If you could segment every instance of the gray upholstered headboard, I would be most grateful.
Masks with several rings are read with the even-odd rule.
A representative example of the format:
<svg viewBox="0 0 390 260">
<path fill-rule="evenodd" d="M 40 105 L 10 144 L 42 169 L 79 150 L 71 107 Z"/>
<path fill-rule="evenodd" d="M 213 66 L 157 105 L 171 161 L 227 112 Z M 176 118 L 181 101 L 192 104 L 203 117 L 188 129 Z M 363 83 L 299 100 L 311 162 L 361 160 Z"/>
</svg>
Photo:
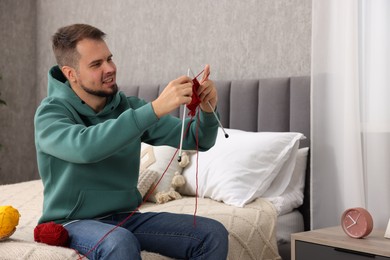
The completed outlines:
<svg viewBox="0 0 390 260">
<path fill-rule="evenodd" d="M 218 108 L 221 122 L 225 128 L 239 129 L 249 131 L 300 132 L 307 136 L 305 140 L 301 141 L 300 147 L 310 147 L 310 77 L 297 77 L 275 78 L 252 80 L 220 81 L 215 82 L 219 95 Z M 154 100 L 166 85 L 165 83 L 160 85 L 150 85 L 132 86 L 122 89 L 126 94 L 140 97 L 148 101 Z M 303 206 L 300 209 L 304 216 L 306 230 L 310 230 L 310 168 L 308 159 L 308 170 L 306 176 L 305 198 Z M 177 116 L 181 116 L 183 109 L 178 109 L 171 114 Z"/>
</svg>

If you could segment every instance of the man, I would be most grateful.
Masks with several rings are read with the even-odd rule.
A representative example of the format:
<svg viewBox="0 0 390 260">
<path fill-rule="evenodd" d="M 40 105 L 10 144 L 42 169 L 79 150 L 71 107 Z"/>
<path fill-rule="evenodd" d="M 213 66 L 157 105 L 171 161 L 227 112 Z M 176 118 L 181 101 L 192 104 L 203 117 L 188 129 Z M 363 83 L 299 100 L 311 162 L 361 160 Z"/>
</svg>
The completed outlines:
<svg viewBox="0 0 390 260">
<path fill-rule="evenodd" d="M 181 105 L 191 103 L 192 83 L 190 78 L 182 76 L 170 82 L 158 98 L 149 104 L 135 97 L 127 97 L 119 91 L 116 82 L 116 67 L 113 61 L 113 57 L 104 40 L 105 34 L 97 28 L 83 24 L 75 24 L 58 29 L 52 39 L 53 49 L 58 65 L 50 69 L 48 77 L 48 95 L 37 109 L 35 119 L 35 139 L 39 171 L 44 185 L 44 196 L 43 213 L 38 223 L 53 221 L 64 226 L 68 231 L 70 239 L 70 246 L 91 259 L 140 259 L 140 251 L 144 250 L 154 252 L 177 259 L 225 259 L 227 255 L 228 242 L 226 229 L 218 222 L 207 218 L 197 217 L 196 228 L 193 224 L 193 215 L 162 213 L 143 213 L 137 212 L 121 225 L 105 237 L 107 233 L 129 216 L 141 204 L 142 199 L 137 187 L 141 142 L 157 145 L 178 146 L 181 132 L 181 119 L 167 115 Z M 201 100 L 198 130 L 195 121 L 191 123 L 190 131 L 183 143 L 183 149 L 192 149 L 196 147 L 195 133 L 198 131 L 200 150 L 206 150 L 214 145 L 218 126 L 211 109 L 217 106 L 217 93 L 213 82 L 205 76 L 198 93 Z M 209 75 L 209 66 L 206 66 L 204 75 Z"/>
</svg>

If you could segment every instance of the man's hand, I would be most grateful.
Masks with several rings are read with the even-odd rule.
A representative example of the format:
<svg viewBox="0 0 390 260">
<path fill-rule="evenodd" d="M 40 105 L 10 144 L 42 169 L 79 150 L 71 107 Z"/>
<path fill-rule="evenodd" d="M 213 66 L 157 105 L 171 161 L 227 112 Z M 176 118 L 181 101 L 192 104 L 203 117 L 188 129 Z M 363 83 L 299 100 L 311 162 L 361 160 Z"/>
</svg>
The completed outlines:
<svg viewBox="0 0 390 260">
<path fill-rule="evenodd" d="M 181 105 L 190 103 L 192 99 L 192 79 L 186 76 L 182 76 L 172 81 L 165 87 L 163 91 L 156 100 L 152 101 L 152 106 L 157 117 L 160 118 L 165 115 L 170 113 L 172 111 L 177 108 Z"/>
<path fill-rule="evenodd" d="M 210 113 L 214 111 L 217 104 L 218 97 L 217 96 L 217 91 L 215 87 L 214 82 L 208 79 L 208 77 L 210 74 L 210 66 L 206 65 L 203 73 L 203 77 L 201 81 L 200 82 L 200 86 L 197 93 L 201 101 L 200 106 L 200 107 L 204 112 L 208 112 Z"/>
<path fill-rule="evenodd" d="M 192 86 L 193 84 L 192 79 L 186 76 L 182 76 L 174 80 L 169 83 L 157 99 L 152 102 L 152 106 L 157 117 L 160 118 L 165 115 L 169 113 L 181 105 L 188 104 L 192 101 Z M 210 72 L 210 66 L 206 65 L 203 73 L 203 77 L 200 82 L 200 86 L 197 93 L 201 101 L 200 108 L 204 111 L 210 113 L 214 111 L 217 103 L 217 91 L 215 87 L 214 82 L 208 79 Z"/>
</svg>

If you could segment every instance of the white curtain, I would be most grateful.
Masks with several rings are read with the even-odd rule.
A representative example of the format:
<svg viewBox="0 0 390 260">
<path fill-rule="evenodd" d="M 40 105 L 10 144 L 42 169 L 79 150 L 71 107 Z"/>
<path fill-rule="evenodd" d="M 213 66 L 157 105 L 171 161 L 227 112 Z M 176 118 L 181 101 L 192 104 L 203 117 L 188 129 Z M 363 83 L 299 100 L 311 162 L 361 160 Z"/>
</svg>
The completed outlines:
<svg viewBox="0 0 390 260">
<path fill-rule="evenodd" d="M 390 28 L 390 0 L 313 0 L 312 33 L 312 159 L 312 228 L 339 225 L 342 212 L 349 207 L 365 207 L 373 214 L 374 228 L 386 228 L 390 215 Z"/>
</svg>

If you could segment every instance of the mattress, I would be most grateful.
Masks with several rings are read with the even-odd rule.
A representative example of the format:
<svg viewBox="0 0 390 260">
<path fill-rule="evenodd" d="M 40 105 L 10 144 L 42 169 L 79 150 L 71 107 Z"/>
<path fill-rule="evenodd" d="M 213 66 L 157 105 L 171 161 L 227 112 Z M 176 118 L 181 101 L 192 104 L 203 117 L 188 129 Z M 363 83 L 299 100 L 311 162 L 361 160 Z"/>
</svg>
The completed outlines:
<svg viewBox="0 0 390 260">
<path fill-rule="evenodd" d="M 277 216 L 276 223 L 276 234 L 277 246 L 287 244 L 291 242 L 291 234 L 304 231 L 304 220 L 302 214 L 297 210 L 293 210 L 293 211 Z M 154 207 L 159 208 L 160 211 L 164 210 L 167 211 L 171 211 L 174 207 L 173 211 L 180 212 L 190 212 L 194 210 L 194 205 L 190 202 L 189 204 L 185 203 L 181 203 L 179 202 L 167 204 L 164 206 L 155 205 L 151 203 L 147 203 L 145 207 L 140 210 L 150 211 L 154 209 Z M 211 208 L 209 204 L 206 209 L 207 210 Z M 204 204 L 198 206 L 201 207 L 205 206 Z M 179 208 L 176 206 L 180 205 Z M 181 204 L 186 204 L 185 206 Z"/>
<path fill-rule="evenodd" d="M 198 198 L 198 204 L 197 215 L 210 217 L 218 220 L 226 226 L 229 232 L 229 254 L 228 259 L 232 260 L 237 259 L 272 259 L 277 260 L 281 259 L 279 255 L 276 237 L 276 229 L 277 213 L 273 204 L 266 200 L 260 198 L 250 203 L 243 208 L 239 208 L 209 199 L 202 199 Z M 41 214 L 43 195 L 43 188 L 41 180 L 35 180 L 21 183 L 1 186 L 0 191 L 1 205 L 10 205 L 19 210 L 21 217 L 15 233 L 7 240 L 0 242 L 0 253 L 1 259 L 79 259 L 79 256 L 75 250 L 65 248 L 50 246 L 33 241 L 33 231 Z M 146 203 L 141 209 L 141 211 L 166 211 L 187 213 L 192 214 L 194 210 L 195 197 L 187 197 L 182 199 L 177 200 L 164 204 Z M 168 259 L 148 252 L 142 252 L 143 259 Z"/>
<path fill-rule="evenodd" d="M 278 246 L 291 242 L 291 234 L 304 231 L 304 222 L 302 214 L 297 210 L 293 211 L 277 217 L 276 233 L 277 241 Z"/>
<path fill-rule="evenodd" d="M 278 252 L 276 237 L 276 229 L 277 213 L 275 208 L 272 203 L 265 199 L 259 198 L 241 208 L 229 205 L 206 198 L 198 198 L 197 202 L 196 215 L 212 218 L 222 223 L 227 229 L 229 233 L 229 249 L 228 260 L 243 259 L 281 259 Z M 184 197 L 181 199 L 162 204 L 147 203 L 141 207 L 141 211 L 151 211 L 158 212 L 165 211 L 177 213 L 193 214 L 195 207 L 195 197 Z"/>
</svg>

